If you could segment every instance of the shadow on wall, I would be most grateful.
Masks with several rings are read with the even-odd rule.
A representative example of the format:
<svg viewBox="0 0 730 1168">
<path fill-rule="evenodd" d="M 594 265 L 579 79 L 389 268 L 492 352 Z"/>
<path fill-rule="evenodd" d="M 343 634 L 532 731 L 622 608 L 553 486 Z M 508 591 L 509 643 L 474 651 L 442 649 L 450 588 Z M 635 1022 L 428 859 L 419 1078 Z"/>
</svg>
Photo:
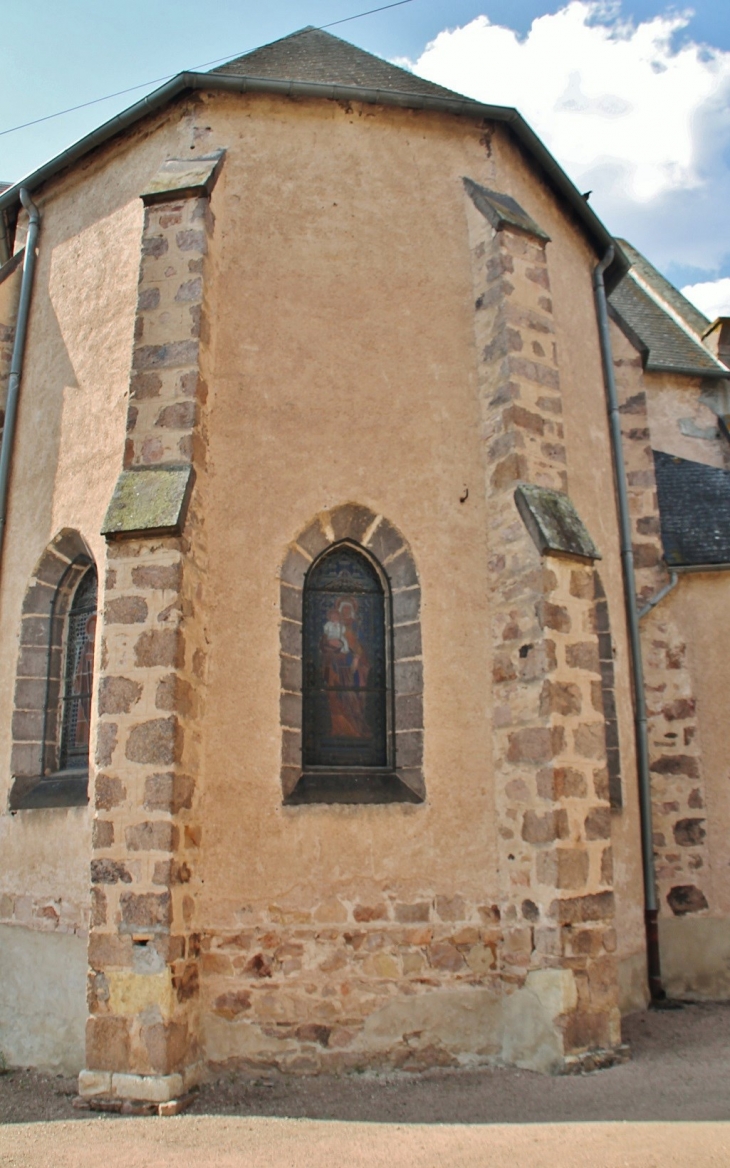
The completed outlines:
<svg viewBox="0 0 730 1168">
<path fill-rule="evenodd" d="M 75 1074 L 83 1067 L 85 1051 L 87 948 L 86 938 L 77 935 L 36 931 L 12 925 L 0 925 L 0 1050 L 8 1066 L 33 1067 L 58 1073 Z M 36 815 L 48 815 L 54 812 L 35 812 Z"/>
</svg>

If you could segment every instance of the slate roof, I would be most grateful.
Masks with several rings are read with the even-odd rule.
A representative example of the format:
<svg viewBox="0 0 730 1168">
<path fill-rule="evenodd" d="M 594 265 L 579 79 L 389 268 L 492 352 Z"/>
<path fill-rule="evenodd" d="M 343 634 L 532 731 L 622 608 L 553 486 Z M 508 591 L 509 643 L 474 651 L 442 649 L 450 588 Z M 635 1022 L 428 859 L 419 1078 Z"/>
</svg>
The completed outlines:
<svg viewBox="0 0 730 1168">
<path fill-rule="evenodd" d="M 678 313 L 691 329 L 701 337 L 707 330 L 711 322 L 635 248 L 627 240 L 619 239 L 617 241 L 629 259 L 634 269 L 647 284 Z"/>
<path fill-rule="evenodd" d="M 654 450 L 654 460 L 659 504 L 662 540 L 666 562 L 671 567 L 685 567 L 730 564 L 730 472 Z"/>
<path fill-rule="evenodd" d="M 210 71 L 214 74 L 234 75 L 365 87 L 374 89 L 455 98 L 463 96 L 417 76 L 333 35 L 312 26 L 308 26 L 288 36 L 254 50 Z"/>
<path fill-rule="evenodd" d="M 701 339 L 710 322 L 634 248 L 621 239 L 620 246 L 632 263 L 632 267 L 608 297 L 612 316 L 641 354 L 645 369 L 649 371 L 668 372 L 707 377 L 730 377 L 730 371 L 708 351 Z"/>
</svg>

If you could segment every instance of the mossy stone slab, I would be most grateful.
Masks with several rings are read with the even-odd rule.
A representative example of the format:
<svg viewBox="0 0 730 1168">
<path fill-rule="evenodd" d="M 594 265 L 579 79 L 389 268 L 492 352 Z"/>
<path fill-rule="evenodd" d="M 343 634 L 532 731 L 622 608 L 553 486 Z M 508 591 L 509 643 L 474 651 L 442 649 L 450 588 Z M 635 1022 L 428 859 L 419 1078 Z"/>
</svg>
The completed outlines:
<svg viewBox="0 0 730 1168">
<path fill-rule="evenodd" d="M 145 205 L 168 201 L 178 198 L 194 196 L 209 196 L 217 178 L 225 152 L 220 150 L 208 155 L 182 159 L 168 159 L 162 164 L 141 196 Z"/>
<path fill-rule="evenodd" d="M 585 560 L 601 559 L 601 555 L 568 495 L 560 491 L 530 484 L 522 484 L 515 492 L 515 502 L 529 532 L 541 554 L 555 554 L 575 557 Z"/>
<path fill-rule="evenodd" d="M 188 465 L 123 470 L 118 479 L 104 521 L 101 533 L 109 538 L 121 538 L 153 534 L 179 534 L 183 527 L 187 503 L 193 479 L 193 468 Z"/>
</svg>

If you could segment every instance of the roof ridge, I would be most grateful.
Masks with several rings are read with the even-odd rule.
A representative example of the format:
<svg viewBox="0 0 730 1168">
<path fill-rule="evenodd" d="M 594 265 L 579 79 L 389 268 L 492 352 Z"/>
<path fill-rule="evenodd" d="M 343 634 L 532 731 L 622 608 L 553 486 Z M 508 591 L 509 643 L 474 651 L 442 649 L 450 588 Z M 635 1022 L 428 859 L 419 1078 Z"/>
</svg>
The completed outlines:
<svg viewBox="0 0 730 1168">
<path fill-rule="evenodd" d="M 318 31 L 318 26 L 307 25 L 283 37 L 276 38 L 270 42 L 257 46 L 231 58 L 223 64 L 209 70 L 210 73 L 219 73 L 223 71 L 226 65 L 242 60 L 246 57 L 284 41 L 291 40 L 300 35 L 314 31 Z"/>
<path fill-rule="evenodd" d="M 374 90 L 396 90 L 423 95 L 431 94 L 469 100 L 466 96 L 424 78 L 320 27 L 310 25 L 264 45 L 253 49 L 211 69 L 208 73 L 223 76 L 247 76 L 283 80 L 357 86 Z"/>
</svg>

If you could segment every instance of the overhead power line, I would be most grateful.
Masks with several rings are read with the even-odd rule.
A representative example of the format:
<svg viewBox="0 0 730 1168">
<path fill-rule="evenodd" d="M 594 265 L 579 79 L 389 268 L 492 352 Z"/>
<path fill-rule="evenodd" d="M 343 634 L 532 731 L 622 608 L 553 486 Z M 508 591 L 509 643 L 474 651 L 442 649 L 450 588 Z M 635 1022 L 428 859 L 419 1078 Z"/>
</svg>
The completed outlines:
<svg viewBox="0 0 730 1168">
<path fill-rule="evenodd" d="M 328 23 L 321 26 L 317 26 L 319 31 L 369 15 L 397 7 L 413 1 L 411 0 L 396 0 L 396 2 L 387 4 L 349 17 L 339 19 Z"/>
<path fill-rule="evenodd" d="M 105 96 L 82 103 L 1 131 L 0 137 L 65 115 L 120 96 L 169 80 L 177 74 L 173 73 L 132 86 Z M 396 0 L 394 2 L 315 27 L 320 31 L 373 14 L 414 2 L 414 0 Z M 206 68 L 244 55 L 253 49 L 246 49 L 239 53 L 229 54 L 224 57 L 203 63 L 193 67 L 188 71 L 195 72 Z"/>
</svg>

